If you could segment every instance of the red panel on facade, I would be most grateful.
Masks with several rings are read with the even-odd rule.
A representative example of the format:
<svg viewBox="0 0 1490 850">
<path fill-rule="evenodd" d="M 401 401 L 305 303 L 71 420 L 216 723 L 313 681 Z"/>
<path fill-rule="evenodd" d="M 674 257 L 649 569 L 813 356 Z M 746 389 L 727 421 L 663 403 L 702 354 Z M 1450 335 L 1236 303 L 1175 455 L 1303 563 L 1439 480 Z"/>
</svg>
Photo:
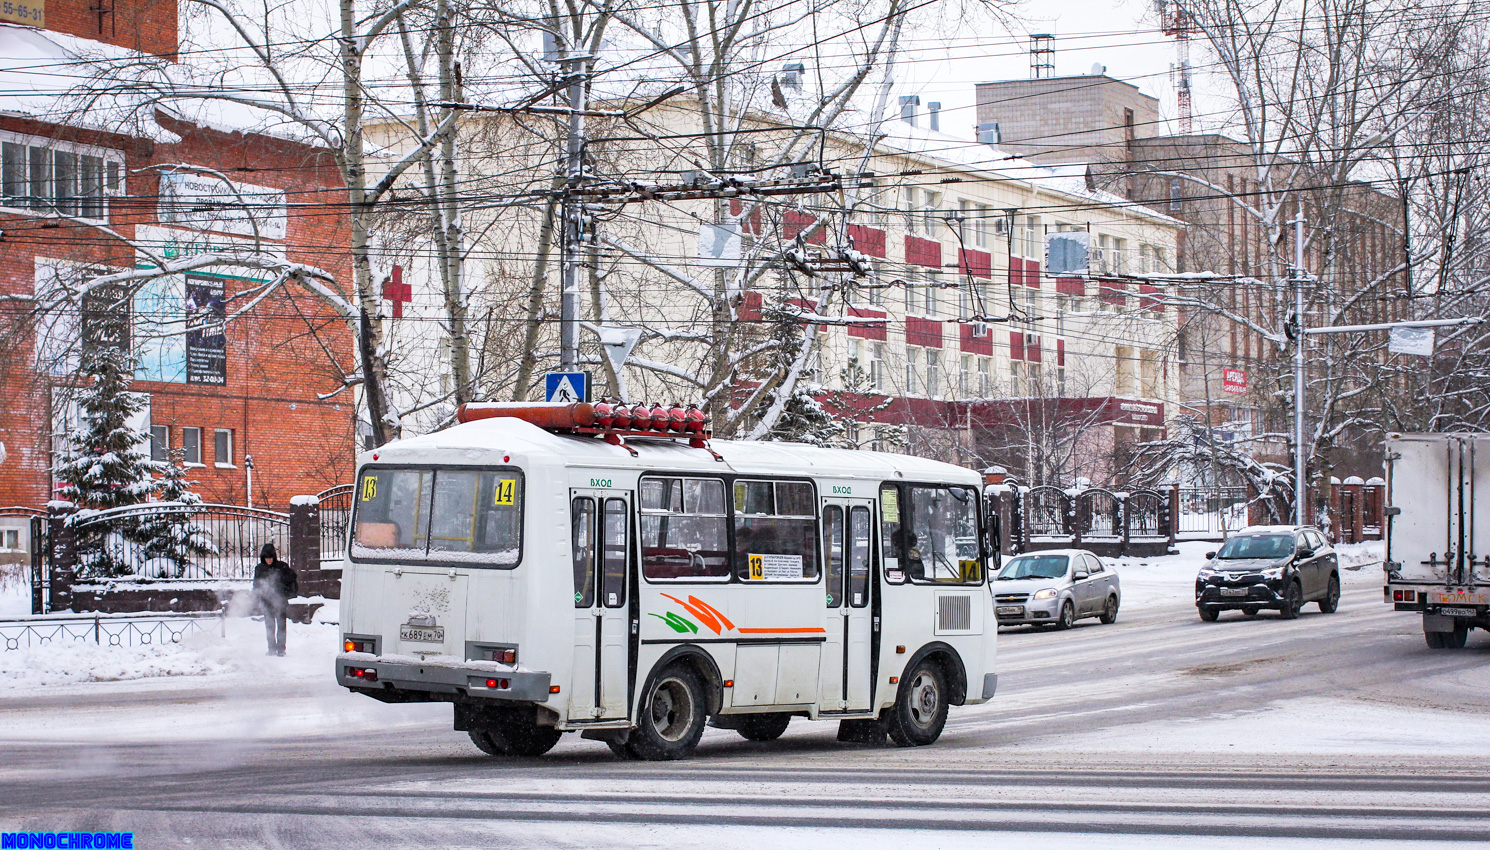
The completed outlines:
<svg viewBox="0 0 1490 850">
<path fill-rule="evenodd" d="M 886 324 L 870 324 L 868 325 L 849 325 L 848 330 L 849 336 L 880 341 L 886 340 Z M 849 307 L 849 316 L 859 318 L 884 318 L 888 315 L 884 311 L 853 307 Z"/>
<path fill-rule="evenodd" d="M 886 257 L 886 234 L 884 230 L 863 225 L 849 225 L 848 234 L 853 241 L 854 249 L 869 256 L 882 259 Z"/>
<path fill-rule="evenodd" d="M 809 231 L 818 219 L 811 214 L 793 210 L 789 210 L 784 214 L 782 228 L 782 239 L 788 241 L 796 238 L 798 234 Z M 826 243 L 826 228 L 820 228 L 806 237 L 806 241 L 811 244 L 822 245 Z"/>
<path fill-rule="evenodd" d="M 1127 287 L 1124 281 L 1108 279 L 1098 280 L 1098 296 L 1103 301 L 1116 304 L 1124 304 L 1127 294 Z"/>
<path fill-rule="evenodd" d="M 1056 278 L 1056 288 L 1058 293 L 1068 295 L 1081 296 L 1085 296 L 1086 292 L 1086 288 L 1085 281 L 1081 278 L 1066 278 Z"/>
<path fill-rule="evenodd" d="M 992 331 L 985 324 L 983 336 L 974 336 L 975 326 L 970 323 L 960 324 L 960 347 L 963 352 L 985 356 L 991 356 L 993 352 L 992 337 Z"/>
<path fill-rule="evenodd" d="M 1022 332 L 1018 331 L 1010 331 L 1010 357 L 1014 360 L 1024 360 L 1024 336 Z"/>
<path fill-rule="evenodd" d="M 941 267 L 941 242 L 912 236 L 905 236 L 905 262 L 911 264 L 939 268 Z"/>
<path fill-rule="evenodd" d="M 758 321 L 761 317 L 761 311 L 763 300 L 761 293 L 747 290 L 743 295 L 742 301 L 737 310 L 738 319 L 744 321 Z"/>
<path fill-rule="evenodd" d="M 1017 285 L 1023 282 L 1024 261 L 1018 258 L 1009 258 L 1009 283 L 1012 285 Z"/>
<path fill-rule="evenodd" d="M 1026 260 L 1024 263 L 1024 281 L 1025 285 L 1038 288 L 1040 285 L 1040 274 L 1041 266 L 1039 262 L 1032 260 Z"/>
<path fill-rule="evenodd" d="M 1142 308 L 1156 312 L 1163 312 L 1164 308 L 1163 302 L 1156 296 L 1160 292 L 1159 287 L 1147 284 L 1139 284 L 1138 288 L 1139 294 L 1139 303 Z"/>
<path fill-rule="evenodd" d="M 761 208 L 760 204 L 755 204 L 746 220 L 741 222 L 741 229 L 744 234 L 758 235 L 762 232 L 761 217 Z M 742 215 L 743 205 L 741 199 L 730 199 L 730 214 L 738 219 Z"/>
<path fill-rule="evenodd" d="M 990 253 L 969 249 L 959 249 L 959 269 L 961 274 L 987 279 L 992 277 L 992 257 Z"/>
<path fill-rule="evenodd" d="M 1025 346 L 1025 358 L 1027 362 L 1034 363 L 1040 363 L 1042 360 L 1042 351 L 1038 336 L 1034 341 Z"/>
<path fill-rule="evenodd" d="M 1065 347 L 1064 340 L 1057 340 L 1056 344 L 1057 360 L 1057 366 L 1065 366 Z"/>
<path fill-rule="evenodd" d="M 940 348 L 943 344 L 942 339 L 942 322 L 934 320 L 915 317 L 906 317 L 906 343 L 909 345 Z"/>
</svg>

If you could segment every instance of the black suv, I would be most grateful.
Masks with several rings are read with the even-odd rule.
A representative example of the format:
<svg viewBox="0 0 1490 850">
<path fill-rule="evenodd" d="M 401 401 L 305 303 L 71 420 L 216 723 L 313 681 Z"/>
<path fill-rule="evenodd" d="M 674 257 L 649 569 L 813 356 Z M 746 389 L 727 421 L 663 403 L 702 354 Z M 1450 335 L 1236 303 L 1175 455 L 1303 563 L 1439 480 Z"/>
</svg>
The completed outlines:
<svg viewBox="0 0 1490 850">
<path fill-rule="evenodd" d="M 1230 537 L 1218 552 L 1207 553 L 1208 562 L 1199 572 L 1196 582 L 1196 603 L 1201 620 L 1215 622 L 1222 610 L 1241 609 L 1246 616 L 1255 616 L 1262 608 L 1277 609 L 1284 619 L 1295 619 L 1305 602 L 1316 601 L 1324 614 L 1336 612 L 1340 596 L 1340 582 L 1337 556 L 1326 538 L 1315 528 L 1307 526 L 1264 526 L 1247 528 Z"/>
</svg>

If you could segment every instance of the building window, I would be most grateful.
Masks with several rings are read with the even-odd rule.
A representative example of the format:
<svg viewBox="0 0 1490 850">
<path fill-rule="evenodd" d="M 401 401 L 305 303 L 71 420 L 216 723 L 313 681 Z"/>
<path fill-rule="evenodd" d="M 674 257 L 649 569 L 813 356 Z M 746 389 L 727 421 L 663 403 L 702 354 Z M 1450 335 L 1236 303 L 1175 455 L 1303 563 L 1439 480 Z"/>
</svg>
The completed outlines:
<svg viewBox="0 0 1490 850">
<path fill-rule="evenodd" d="M 219 466 L 233 466 L 233 432 L 229 429 L 216 429 L 214 433 L 214 456 L 215 464 Z"/>
<path fill-rule="evenodd" d="M 150 450 L 151 460 L 157 462 L 164 462 L 169 460 L 169 427 L 165 425 L 150 425 Z"/>
<path fill-rule="evenodd" d="M 202 465 L 201 440 L 203 430 L 199 427 L 186 427 L 182 428 L 183 436 L 182 447 L 185 453 L 184 462 L 189 465 Z"/>
<path fill-rule="evenodd" d="M 1010 394 L 1015 397 L 1023 397 L 1024 382 L 1023 378 L 1024 374 L 1024 363 L 1020 361 L 1011 361 L 1010 368 L 1010 384 L 1011 390 Z"/>
<path fill-rule="evenodd" d="M 920 379 L 919 348 L 909 347 L 906 350 L 906 371 L 905 380 L 906 386 L 905 391 L 906 395 L 919 395 L 921 383 Z"/>
<path fill-rule="evenodd" d="M 991 397 L 992 393 L 992 387 L 991 358 L 987 357 L 980 357 L 978 360 L 978 382 L 977 387 L 978 397 L 983 398 Z"/>
<path fill-rule="evenodd" d="M 875 343 L 870 346 L 869 377 L 871 386 L 876 390 L 884 390 L 884 375 L 883 371 L 884 347 L 883 343 Z"/>
<path fill-rule="evenodd" d="M 1028 258 L 1041 259 L 1044 252 L 1040 232 L 1041 223 L 1039 216 L 1027 216 L 1025 220 L 1024 235 L 1024 256 Z"/>
<path fill-rule="evenodd" d="M 935 318 L 939 313 L 939 293 L 940 279 L 934 274 L 927 273 L 922 295 L 922 309 L 923 315 Z"/>
<path fill-rule="evenodd" d="M 965 246 L 983 249 L 988 248 L 990 236 L 990 223 L 994 218 L 994 212 L 989 206 L 962 199 L 959 203 L 961 238 Z"/>
<path fill-rule="evenodd" d="M 929 347 L 925 352 L 927 376 L 926 381 L 926 395 L 939 398 L 942 394 L 940 368 L 940 351 Z"/>
<path fill-rule="evenodd" d="M 1169 211 L 1180 211 L 1182 208 L 1183 188 L 1181 178 L 1175 177 L 1170 179 L 1169 184 Z"/>
<path fill-rule="evenodd" d="M 848 358 L 848 365 L 850 369 L 863 369 L 862 355 L 863 344 L 861 340 L 854 339 L 849 341 Z"/>
<path fill-rule="evenodd" d="M 960 364 L 958 386 L 958 395 L 963 398 L 969 397 L 972 391 L 972 356 L 965 354 L 960 356 Z"/>
<path fill-rule="evenodd" d="M 907 216 L 907 229 L 911 234 L 928 238 L 938 238 L 939 213 L 941 202 L 941 193 L 920 187 L 904 186 L 902 200 Z"/>
<path fill-rule="evenodd" d="M 15 551 L 20 550 L 20 545 L 19 530 L 12 530 L 4 531 L 4 549 Z"/>
<path fill-rule="evenodd" d="M 57 214 L 104 222 L 108 217 L 107 197 L 122 194 L 123 156 L 117 152 L 81 147 L 45 139 L 5 134 L 0 142 L 0 205 L 11 209 L 26 210 L 42 214 Z"/>
</svg>

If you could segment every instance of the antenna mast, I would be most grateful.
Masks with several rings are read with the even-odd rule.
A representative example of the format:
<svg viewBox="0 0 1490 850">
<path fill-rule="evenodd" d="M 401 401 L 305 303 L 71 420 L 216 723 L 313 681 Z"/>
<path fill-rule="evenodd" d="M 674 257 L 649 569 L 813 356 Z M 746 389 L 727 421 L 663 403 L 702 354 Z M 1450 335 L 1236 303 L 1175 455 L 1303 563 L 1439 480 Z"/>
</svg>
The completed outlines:
<svg viewBox="0 0 1490 850">
<path fill-rule="evenodd" d="M 1190 37 L 1194 30 L 1193 20 L 1178 4 L 1169 0 L 1156 0 L 1155 5 L 1160 18 L 1161 30 L 1164 35 L 1173 37 L 1176 41 L 1176 63 L 1172 68 L 1171 78 L 1176 84 L 1179 129 L 1182 135 L 1190 135 L 1193 129 L 1190 54 Z"/>
</svg>

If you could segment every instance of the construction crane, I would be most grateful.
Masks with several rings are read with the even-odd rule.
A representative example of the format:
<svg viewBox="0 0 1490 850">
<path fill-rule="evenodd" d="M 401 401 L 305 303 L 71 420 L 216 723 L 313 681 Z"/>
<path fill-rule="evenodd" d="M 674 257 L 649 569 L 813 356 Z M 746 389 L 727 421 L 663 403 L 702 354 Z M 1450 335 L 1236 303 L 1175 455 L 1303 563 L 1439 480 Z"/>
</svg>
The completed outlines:
<svg viewBox="0 0 1490 850">
<path fill-rule="evenodd" d="M 1195 30 L 1193 21 L 1187 12 L 1176 3 L 1169 0 L 1155 0 L 1155 7 L 1160 19 L 1161 32 L 1176 39 L 1176 62 L 1171 67 L 1171 81 L 1176 87 L 1179 127 L 1181 135 L 1188 135 L 1193 131 L 1190 52 L 1190 36 Z"/>
</svg>

